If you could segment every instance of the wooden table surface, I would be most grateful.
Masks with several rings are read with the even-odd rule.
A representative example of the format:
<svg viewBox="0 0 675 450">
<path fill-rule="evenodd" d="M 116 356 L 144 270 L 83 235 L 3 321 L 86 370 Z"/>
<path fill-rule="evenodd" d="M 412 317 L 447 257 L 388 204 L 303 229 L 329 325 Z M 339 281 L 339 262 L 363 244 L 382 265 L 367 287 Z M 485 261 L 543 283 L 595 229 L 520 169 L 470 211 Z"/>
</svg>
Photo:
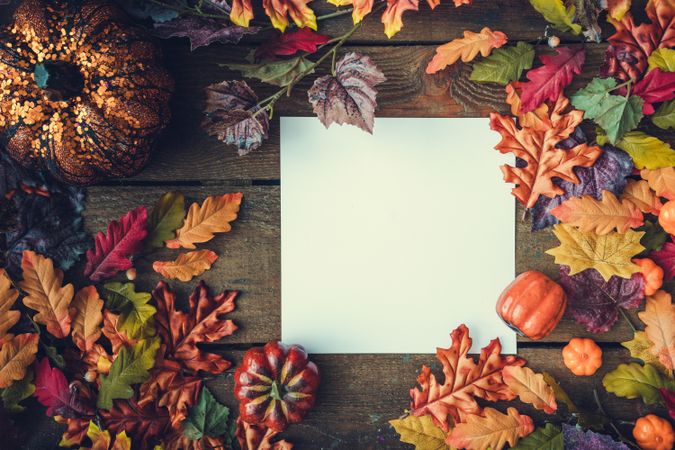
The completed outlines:
<svg viewBox="0 0 675 450">
<path fill-rule="evenodd" d="M 222 63 L 240 61 L 262 37 L 253 37 L 240 46 L 214 45 L 191 52 L 185 39 L 163 41 L 167 64 L 176 81 L 173 122 L 147 168 L 136 177 L 89 187 L 85 226 L 93 233 L 104 229 L 107 223 L 140 204 L 151 206 L 165 190 L 181 189 L 189 201 L 201 201 L 205 196 L 236 191 L 245 193 L 240 216 L 230 233 L 218 236 L 208 245 L 221 256 L 213 268 L 202 277 L 213 290 L 236 289 L 241 291 L 233 317 L 240 329 L 218 347 L 237 364 L 246 349 L 280 337 L 280 219 L 279 116 L 312 116 L 306 94 L 307 82 L 301 83 L 291 98 L 281 100 L 276 109 L 269 138 L 261 148 L 242 158 L 233 149 L 206 135 L 200 128 L 204 86 L 238 76 L 218 66 Z M 485 26 L 505 32 L 512 42 L 520 40 L 537 43 L 547 24 L 525 0 L 475 0 L 474 5 L 454 8 L 451 1 L 442 2 L 433 13 L 423 1 L 419 11 L 404 14 L 404 30 L 388 41 L 378 17 L 368 17 L 343 51 L 357 50 L 370 56 L 388 79 L 379 87 L 377 117 L 486 117 L 492 110 L 507 111 L 501 86 L 479 85 L 467 81 L 468 67 L 461 64 L 432 76 L 423 73 L 437 46 L 461 35 L 465 29 L 477 31 Z M 300 449 L 385 449 L 412 448 L 400 442 L 387 420 L 400 416 L 409 405 L 409 392 L 423 363 L 439 369 L 432 354 L 314 355 L 323 375 L 317 404 L 302 424 L 291 426 L 283 435 Z M 590 335 L 581 327 L 566 317 L 552 334 L 538 343 L 519 338 L 519 353 L 535 371 L 549 371 L 581 406 L 594 409 L 593 390 L 597 390 L 607 413 L 618 419 L 633 420 L 647 409 L 640 401 L 621 399 L 604 391 L 601 381 L 604 374 L 629 358 L 628 351 L 618 344 L 633 337 L 627 323 L 620 320 L 610 332 L 592 336 L 604 349 L 604 364 L 594 377 L 574 377 L 562 364 L 561 349 L 571 337 Z M 549 228 L 532 234 L 529 221 L 516 223 L 516 271 L 535 269 L 556 277 L 558 268 L 544 251 L 558 243 Z M 25 447 L 31 449 L 55 448 L 62 429 L 42 415 L 31 418 L 31 436 Z M 584 74 L 576 78 L 568 93 L 587 83 L 599 70 L 606 44 L 587 44 L 587 60 Z M 220 401 L 234 407 L 232 371 L 207 383 Z M 349 15 L 320 23 L 320 33 L 339 36 L 352 26 Z M 138 287 L 150 290 L 160 278 L 146 265 L 140 265 Z M 541 424 L 546 416 L 522 403 L 518 408 Z M 334 7 L 320 0 L 311 3 L 317 14 L 334 11 Z M 250 83 L 262 98 L 273 91 L 272 87 Z M 195 283 L 171 283 L 181 292 L 187 292 Z M 567 419 L 565 408 L 559 408 L 565 413 L 546 418 L 559 422 Z M 411 315 L 412 320 L 423 320 L 424 310 Z M 459 324 L 448 317 L 448 333 Z M 610 36 L 613 28 L 604 24 L 603 37 Z M 448 301 L 464 301 L 448 292 Z M 449 339 L 438 346 L 449 346 Z"/>
</svg>

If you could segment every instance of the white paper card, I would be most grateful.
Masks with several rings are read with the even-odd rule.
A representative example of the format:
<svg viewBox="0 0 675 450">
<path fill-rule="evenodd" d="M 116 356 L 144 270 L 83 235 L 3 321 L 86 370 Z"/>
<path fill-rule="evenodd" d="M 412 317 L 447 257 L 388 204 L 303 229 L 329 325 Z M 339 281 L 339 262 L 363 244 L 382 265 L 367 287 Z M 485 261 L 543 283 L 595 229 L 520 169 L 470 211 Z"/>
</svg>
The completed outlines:
<svg viewBox="0 0 675 450">
<path fill-rule="evenodd" d="M 501 322 L 494 309 L 499 293 L 514 278 L 514 201 L 498 167 L 513 160 L 493 150 L 500 136 L 489 129 L 488 119 L 377 118 L 373 136 L 354 127 L 334 125 L 328 130 L 315 118 L 281 118 L 281 281 L 282 341 L 301 344 L 312 353 L 433 353 L 436 347 L 450 345 L 449 333 L 462 322 L 470 328 L 474 352 L 498 336 L 506 353 L 516 353 L 516 335 Z"/>
</svg>

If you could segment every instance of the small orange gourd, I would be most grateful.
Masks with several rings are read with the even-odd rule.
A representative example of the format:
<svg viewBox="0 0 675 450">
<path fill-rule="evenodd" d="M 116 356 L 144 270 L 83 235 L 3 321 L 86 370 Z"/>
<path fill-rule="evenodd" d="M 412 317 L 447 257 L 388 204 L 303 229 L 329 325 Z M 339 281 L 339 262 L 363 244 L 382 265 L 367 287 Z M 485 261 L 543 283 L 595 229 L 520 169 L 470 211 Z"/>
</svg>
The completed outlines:
<svg viewBox="0 0 675 450">
<path fill-rule="evenodd" d="M 663 269 L 652 260 L 648 258 L 643 258 L 641 259 L 633 259 L 632 262 L 639 266 L 645 282 L 644 292 L 647 297 L 652 295 L 661 288 L 663 281 L 664 273 Z"/>
<path fill-rule="evenodd" d="M 675 441 L 675 434 L 671 425 L 668 421 L 653 414 L 649 414 L 638 419 L 633 429 L 633 435 L 639 447 L 644 450 L 671 450 Z"/>
<path fill-rule="evenodd" d="M 602 350 L 592 339 L 586 338 L 572 338 L 562 351 L 564 364 L 573 374 L 580 376 L 589 376 L 594 374 L 602 364 Z"/>
<path fill-rule="evenodd" d="M 662 228 L 671 235 L 675 234 L 675 200 L 670 200 L 661 207 L 659 214 L 658 221 Z"/>
<path fill-rule="evenodd" d="M 503 290 L 496 304 L 496 310 L 498 314 L 505 323 L 520 334 L 534 340 L 539 340 L 551 333 L 561 319 L 566 309 L 567 301 L 565 293 L 560 285 L 539 271 L 528 271 L 521 274 Z"/>
</svg>

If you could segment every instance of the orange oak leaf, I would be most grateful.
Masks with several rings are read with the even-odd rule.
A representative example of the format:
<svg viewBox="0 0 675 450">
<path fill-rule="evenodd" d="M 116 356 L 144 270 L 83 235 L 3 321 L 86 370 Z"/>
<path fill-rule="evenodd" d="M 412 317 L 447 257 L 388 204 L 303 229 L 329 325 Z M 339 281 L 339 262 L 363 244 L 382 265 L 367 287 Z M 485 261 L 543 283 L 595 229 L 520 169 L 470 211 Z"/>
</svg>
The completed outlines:
<svg viewBox="0 0 675 450">
<path fill-rule="evenodd" d="M 63 279 L 63 271 L 54 268 L 52 260 L 27 249 L 23 254 L 22 262 L 23 280 L 18 286 L 27 294 L 23 299 L 24 305 L 39 312 L 32 318 L 36 322 L 47 326 L 47 331 L 57 338 L 65 338 L 70 332 L 73 312 L 70 307 L 74 292 L 73 284 L 62 285 Z"/>
<path fill-rule="evenodd" d="M 464 37 L 453 40 L 441 46 L 436 49 L 436 54 L 426 67 L 426 74 L 432 74 L 438 72 L 447 66 L 453 64 L 460 59 L 464 62 L 471 62 L 479 53 L 484 57 L 489 55 L 494 48 L 498 48 L 504 45 L 508 39 L 506 35 L 499 31 L 492 31 L 489 27 L 485 27 L 478 33 L 472 32 L 468 30 L 464 31 Z"/>
<path fill-rule="evenodd" d="M 620 200 L 610 191 L 602 190 L 602 200 L 596 200 L 593 196 L 572 197 L 550 211 L 560 221 L 579 228 L 583 232 L 593 232 L 599 235 L 607 234 L 615 229 L 620 233 L 626 233 L 629 229 L 641 226 L 644 222 L 642 213 L 635 204 L 628 200 Z"/>
<path fill-rule="evenodd" d="M 141 386 L 139 403 L 141 407 L 156 401 L 158 406 L 166 407 L 168 411 L 171 425 L 175 430 L 182 430 L 181 424 L 188 415 L 190 407 L 196 403 L 203 382 L 199 377 L 182 374 L 180 364 L 173 361 L 162 360 L 151 372 L 151 377 Z"/>
<path fill-rule="evenodd" d="M 574 167 L 591 167 L 602 152 L 602 148 L 582 143 L 568 150 L 559 149 L 555 147 L 558 142 L 567 138 L 582 120 L 583 112 L 575 110 L 565 114 L 560 113 L 568 103 L 567 99 L 559 97 L 550 114 L 550 124 L 539 129 L 517 126 L 514 118 L 496 113 L 490 113 L 490 127 L 501 134 L 502 139 L 495 148 L 502 153 L 511 153 L 525 162 L 525 167 L 514 167 L 506 165 L 501 166 L 505 181 L 517 184 L 512 190 L 513 195 L 529 209 L 533 207 L 539 197 L 543 195 L 552 198 L 565 192 L 551 180 L 555 177 L 577 184 L 579 180 L 573 171 Z"/>
<path fill-rule="evenodd" d="M 112 356 L 108 354 L 104 347 L 98 343 L 94 343 L 91 348 L 82 354 L 82 361 L 89 371 L 97 375 L 108 374 L 113 360 Z"/>
<path fill-rule="evenodd" d="M 176 309 L 175 302 L 175 295 L 166 283 L 160 282 L 154 290 L 152 294 L 157 306 L 155 317 L 157 332 L 165 346 L 164 359 L 178 362 L 183 369 L 190 370 L 195 372 L 201 370 L 214 374 L 218 374 L 231 367 L 231 362 L 219 355 L 208 352 L 197 344 L 214 342 L 232 334 L 238 328 L 231 319 L 226 320 L 222 317 L 234 310 L 238 291 L 227 291 L 216 296 L 212 296 L 204 282 L 200 282 L 188 299 L 188 312 Z"/>
<path fill-rule="evenodd" d="M 230 21 L 236 25 L 244 27 L 248 27 L 250 22 L 254 16 L 251 0 L 233 0 L 232 3 L 230 13 Z"/>
<path fill-rule="evenodd" d="M 530 404 L 537 409 L 542 410 L 548 414 L 554 413 L 557 409 L 557 405 L 554 392 L 544 379 L 544 375 L 533 372 L 530 368 L 517 366 L 506 366 L 502 372 L 504 381 L 515 394 L 517 394 L 522 402 Z"/>
<path fill-rule="evenodd" d="M 157 261 L 153 263 L 152 269 L 168 279 L 177 279 L 184 282 L 190 281 L 193 277 L 198 276 L 210 269 L 213 263 L 217 260 L 218 256 L 216 253 L 210 250 L 198 250 L 181 254 L 173 261 Z"/>
<path fill-rule="evenodd" d="M 17 310 L 11 310 L 11 309 L 19 295 L 18 291 L 12 287 L 12 283 L 4 269 L 0 269 L 0 341 L 6 336 L 9 329 L 17 323 L 20 317 L 20 312 Z"/>
<path fill-rule="evenodd" d="M 655 191 L 658 196 L 667 198 L 667 199 L 671 200 L 675 199 L 675 167 L 666 167 L 652 170 L 646 169 L 641 170 L 640 174 L 642 178 L 648 182 L 650 188 Z"/>
<path fill-rule="evenodd" d="M 176 249 L 181 247 L 189 249 L 195 249 L 195 243 L 201 243 L 206 242 L 213 238 L 214 233 L 231 231 L 231 227 L 230 223 L 236 219 L 243 195 L 242 193 L 232 193 L 219 196 L 213 196 L 207 197 L 201 206 L 196 203 L 192 203 L 182 226 L 176 232 L 176 238 L 165 242 L 167 247 Z"/>
<path fill-rule="evenodd" d="M 647 181 L 643 180 L 628 180 L 625 188 L 620 197 L 623 200 L 627 200 L 631 202 L 643 212 L 658 215 L 662 205 L 661 201 L 654 191 L 651 190 Z"/>
<path fill-rule="evenodd" d="M 87 352 L 91 350 L 94 344 L 99 338 L 101 334 L 101 324 L 103 319 L 102 310 L 104 303 L 94 286 L 86 286 L 77 292 L 73 301 L 72 306 L 76 312 L 73 320 L 72 339 L 76 346 L 83 352 Z"/>
<path fill-rule="evenodd" d="M 352 14 L 352 19 L 354 24 L 360 23 L 366 15 L 367 15 L 372 11 L 374 0 L 328 0 L 328 2 L 336 6 L 341 6 L 352 5 L 353 9 Z"/>
<path fill-rule="evenodd" d="M 68 425 L 63 434 L 58 446 L 67 448 L 81 443 L 86 436 L 89 424 L 89 419 L 77 418 L 64 418 L 60 416 L 55 416 L 54 418 L 57 423 Z"/>
<path fill-rule="evenodd" d="M 527 112 L 521 112 L 521 101 L 520 97 L 522 90 L 522 82 L 515 81 L 506 85 L 505 89 L 507 94 L 506 101 L 511 107 L 511 111 L 512 115 L 518 117 L 519 123 L 522 127 L 526 127 L 541 130 L 545 130 L 551 126 L 551 122 L 549 119 L 549 108 L 546 103 L 542 103 L 538 108 L 533 111 Z"/>
<path fill-rule="evenodd" d="M 672 302 L 671 295 L 664 291 L 659 290 L 653 296 L 647 297 L 645 311 L 638 313 L 639 318 L 646 325 L 645 330 L 647 336 L 652 345 L 649 350 L 653 355 L 657 356 L 662 365 L 672 372 L 675 366 L 675 306 Z"/>
<path fill-rule="evenodd" d="M 39 334 L 33 333 L 27 333 L 14 336 L 10 339 L 4 342 L 0 350 L 0 388 L 6 388 L 11 385 L 14 381 L 23 379 L 26 373 L 26 369 L 35 359 L 38 347 Z"/>
<path fill-rule="evenodd" d="M 113 352 L 116 356 L 122 346 L 132 347 L 137 341 L 128 337 L 126 333 L 118 329 L 117 326 L 119 315 L 106 310 L 103 314 L 103 325 L 102 332 L 111 343 Z"/>
<path fill-rule="evenodd" d="M 384 24 L 384 31 L 387 37 L 391 38 L 402 29 L 403 25 L 402 17 L 403 13 L 410 10 L 414 11 L 418 11 L 419 0 L 387 0 L 387 5 L 380 21 Z"/>
<path fill-rule="evenodd" d="M 181 430 L 173 432 L 167 439 L 163 441 L 163 445 L 162 450 L 211 450 L 233 448 L 225 445 L 222 438 L 215 438 L 210 436 L 204 435 L 201 438 L 193 440 L 184 435 L 181 428 Z"/>
<path fill-rule="evenodd" d="M 312 9 L 306 5 L 313 0 L 263 0 L 263 8 L 270 19 L 274 27 L 284 32 L 289 23 L 288 17 L 299 27 L 308 27 L 317 31 L 317 24 L 315 15 Z"/>
<path fill-rule="evenodd" d="M 448 415 L 456 422 L 460 422 L 462 418 L 472 414 L 479 414 L 481 409 L 474 397 L 482 398 L 491 401 L 515 399 L 515 393 L 503 382 L 502 369 L 508 366 L 521 366 L 525 364 L 524 360 L 516 356 L 501 356 L 501 345 L 498 339 L 494 339 L 482 349 L 477 363 L 473 358 L 467 356 L 472 343 L 468 329 L 465 325 L 461 325 L 451 333 L 452 345 L 447 349 L 437 348 L 436 356 L 442 365 L 445 378 L 441 384 L 432 373 L 429 367 L 423 366 L 417 380 L 420 387 L 411 388 L 411 414 L 416 416 L 431 415 L 435 423 L 446 431 L 448 430 Z"/>
<path fill-rule="evenodd" d="M 235 435 L 239 443 L 242 450 L 292 450 L 293 444 L 285 440 L 281 440 L 274 442 L 270 441 L 279 433 L 268 428 L 263 424 L 249 424 L 238 417 L 236 423 L 236 430 Z"/>
<path fill-rule="evenodd" d="M 468 416 L 466 423 L 459 423 L 453 429 L 446 442 L 452 446 L 469 450 L 481 450 L 489 448 L 493 450 L 502 450 L 507 442 L 510 447 L 514 447 L 520 438 L 527 436 L 535 429 L 532 419 L 528 416 L 522 415 L 513 407 L 509 407 L 506 415 L 492 408 L 485 408 L 485 417 L 474 415 Z"/>
</svg>

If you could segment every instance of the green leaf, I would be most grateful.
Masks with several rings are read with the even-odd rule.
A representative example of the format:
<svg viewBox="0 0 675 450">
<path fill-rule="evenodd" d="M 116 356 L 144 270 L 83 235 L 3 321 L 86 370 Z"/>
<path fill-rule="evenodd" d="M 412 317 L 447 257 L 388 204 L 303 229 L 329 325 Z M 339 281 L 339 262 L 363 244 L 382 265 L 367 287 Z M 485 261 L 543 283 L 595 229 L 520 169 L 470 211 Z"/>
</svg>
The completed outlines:
<svg viewBox="0 0 675 450">
<path fill-rule="evenodd" d="M 675 128 L 675 100 L 671 100 L 662 104 L 659 108 L 651 117 L 652 122 L 660 128 L 665 129 Z"/>
<path fill-rule="evenodd" d="M 606 374 L 603 378 L 602 382 L 608 392 L 611 392 L 618 396 L 630 399 L 641 397 L 645 404 L 653 404 L 661 401 L 660 388 L 664 388 L 673 389 L 675 383 L 671 380 L 666 380 L 656 368 L 649 364 L 641 365 L 637 363 L 631 363 L 627 364 L 621 364 L 614 370 Z"/>
<path fill-rule="evenodd" d="M 40 63 L 35 65 L 34 72 L 34 77 L 35 81 L 39 88 L 43 89 L 47 87 L 48 82 L 49 78 L 49 73 L 46 68 L 44 64 Z"/>
<path fill-rule="evenodd" d="M 400 441 L 406 443 L 414 445 L 416 450 L 446 450 L 453 449 L 445 443 L 446 435 L 440 427 L 436 426 L 430 416 L 426 415 L 421 417 L 410 415 L 402 419 L 389 420 L 389 422 L 400 436 Z"/>
<path fill-rule="evenodd" d="M 636 231 L 644 231 L 645 233 L 639 242 L 645 247 L 644 254 L 647 254 L 654 250 L 658 251 L 668 239 L 670 235 L 666 233 L 658 222 L 652 222 L 648 220 L 645 220 L 644 224 L 636 229 Z"/>
<path fill-rule="evenodd" d="M 30 397 L 34 392 L 36 388 L 33 382 L 33 374 L 32 370 L 28 370 L 25 377 L 21 380 L 13 382 L 10 386 L 2 390 L 1 396 L 4 407 L 9 413 L 18 413 L 25 410 L 25 406 L 18 404 L 23 400 Z"/>
<path fill-rule="evenodd" d="M 541 14 L 543 15 L 544 19 L 553 25 L 554 27 L 563 32 L 570 32 L 577 35 L 581 32 L 582 28 L 579 24 L 572 23 L 575 15 L 575 7 L 573 6 L 566 8 L 562 0 L 530 0 L 531 5 Z"/>
<path fill-rule="evenodd" d="M 675 49 L 665 48 L 660 48 L 655 50 L 650 54 L 648 58 L 649 70 L 654 70 L 652 69 L 659 68 L 665 72 L 675 72 Z"/>
<path fill-rule="evenodd" d="M 256 64 L 225 64 L 224 66 L 231 70 L 236 70 L 241 72 L 242 76 L 249 78 L 256 78 L 266 83 L 282 87 L 287 86 L 301 73 L 308 71 L 307 74 L 313 73 L 313 68 L 314 63 L 300 56 L 290 59 L 267 62 Z"/>
<path fill-rule="evenodd" d="M 177 191 L 171 191 L 162 195 L 153 208 L 148 217 L 147 227 L 148 233 L 145 244 L 149 247 L 160 248 L 164 247 L 164 241 L 175 238 L 175 231 L 182 223 L 186 215 L 185 204 L 185 200 L 183 194 Z"/>
<path fill-rule="evenodd" d="M 125 332 L 127 336 L 133 339 L 145 338 L 154 335 L 154 327 L 151 319 L 156 312 L 156 308 L 148 303 L 151 299 L 151 294 L 144 292 L 136 292 L 134 284 L 130 283 L 123 284 L 119 282 L 111 282 L 105 284 L 103 288 L 103 294 L 106 304 L 106 308 L 120 313 L 117 325 L 118 330 Z"/>
<path fill-rule="evenodd" d="M 204 436 L 219 437 L 229 432 L 229 408 L 219 403 L 207 388 L 204 386 L 201 390 L 197 403 L 190 408 L 188 416 L 182 424 L 183 428 L 183 434 L 188 438 L 192 440 L 201 440 Z"/>
<path fill-rule="evenodd" d="M 584 118 L 593 119 L 595 123 L 604 129 L 610 142 L 614 144 L 627 132 L 636 128 L 643 115 L 642 108 L 644 101 L 638 96 L 627 97 L 619 95 L 613 95 L 609 93 L 617 87 L 616 81 L 612 78 L 594 78 L 587 86 L 581 89 L 571 96 L 571 101 L 574 107 L 585 112 Z"/>
<path fill-rule="evenodd" d="M 500 48 L 493 51 L 491 55 L 479 62 L 473 65 L 473 69 L 469 80 L 480 82 L 492 82 L 505 85 L 512 81 L 519 79 L 523 71 L 532 67 L 535 51 L 533 46 L 524 42 L 518 42 L 515 47 Z"/>
<path fill-rule="evenodd" d="M 518 441 L 518 444 L 512 450 L 564 450 L 564 443 L 562 429 L 550 423 L 548 423 L 543 427 L 538 427 L 535 431 Z"/>
<path fill-rule="evenodd" d="M 132 347 L 122 347 L 117 357 L 113 362 L 107 375 L 101 375 L 101 384 L 97 400 L 97 407 L 108 410 L 112 407 L 114 399 L 128 399 L 133 396 L 134 391 L 131 385 L 143 382 L 149 378 L 149 371 L 154 365 L 156 352 L 160 344 L 158 339 L 151 339 L 147 340 L 141 340 Z"/>
<path fill-rule="evenodd" d="M 625 134 L 615 145 L 629 154 L 633 160 L 637 169 L 655 169 L 675 166 L 675 152 L 667 143 L 662 141 L 657 138 L 638 131 L 632 131 Z M 608 140 L 606 134 L 598 133 L 596 137 L 597 142 L 601 145 L 606 144 Z"/>
</svg>

